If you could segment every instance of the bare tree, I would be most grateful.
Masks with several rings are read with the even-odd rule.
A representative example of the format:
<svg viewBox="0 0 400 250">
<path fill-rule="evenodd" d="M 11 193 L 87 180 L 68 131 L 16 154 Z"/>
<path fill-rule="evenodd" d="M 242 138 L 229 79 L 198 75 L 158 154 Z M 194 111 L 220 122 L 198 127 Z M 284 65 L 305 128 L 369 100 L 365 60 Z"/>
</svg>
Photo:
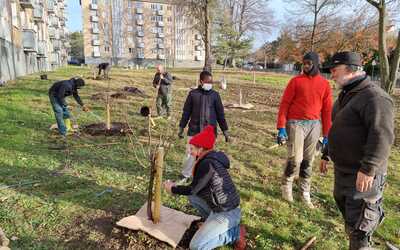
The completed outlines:
<svg viewBox="0 0 400 250">
<path fill-rule="evenodd" d="M 327 19 L 333 16 L 337 10 L 336 8 L 343 0 L 297 0 L 296 3 L 296 8 L 293 10 L 289 10 L 292 14 L 297 15 L 312 14 L 312 21 L 311 25 L 307 25 L 307 28 L 311 28 L 311 33 L 309 43 L 309 47 L 311 51 L 315 50 L 317 30 L 323 25 L 327 23 Z M 293 1 L 289 0 L 284 1 L 293 5 Z"/>
<path fill-rule="evenodd" d="M 202 39 L 204 43 L 205 51 L 205 55 L 204 70 L 211 71 L 212 67 L 211 41 L 211 36 L 212 20 L 213 16 L 211 12 L 216 3 L 217 0 L 174 0 L 175 4 L 181 7 L 183 11 L 184 15 L 185 15 L 192 19 L 193 23 L 193 28 L 197 30 L 202 35 Z"/>
<path fill-rule="evenodd" d="M 222 34 L 224 39 L 228 38 L 232 41 L 227 41 L 228 46 L 224 46 L 229 50 L 225 54 L 230 56 L 232 65 L 235 66 L 235 61 L 237 54 L 242 54 L 240 48 L 246 48 L 248 43 L 251 43 L 251 39 L 254 35 L 255 32 L 269 33 L 273 24 L 273 18 L 272 11 L 268 9 L 268 0 L 220 0 L 218 2 L 220 11 L 219 12 L 224 14 L 219 16 L 219 18 L 216 18 L 216 22 L 219 24 L 221 33 L 227 33 L 230 35 Z"/>
<path fill-rule="evenodd" d="M 398 72 L 400 59 L 400 30 L 398 31 L 398 35 L 397 39 L 396 46 L 391 53 L 392 53 L 390 62 L 389 59 L 389 52 L 387 44 L 388 18 L 388 8 L 391 4 L 395 5 L 395 4 L 399 5 L 399 1 L 394 0 L 390 1 L 391 0 L 365 0 L 370 4 L 378 10 L 379 16 L 379 56 L 380 66 L 381 86 L 386 92 L 391 93 L 393 92 L 393 88 L 397 79 Z"/>
</svg>

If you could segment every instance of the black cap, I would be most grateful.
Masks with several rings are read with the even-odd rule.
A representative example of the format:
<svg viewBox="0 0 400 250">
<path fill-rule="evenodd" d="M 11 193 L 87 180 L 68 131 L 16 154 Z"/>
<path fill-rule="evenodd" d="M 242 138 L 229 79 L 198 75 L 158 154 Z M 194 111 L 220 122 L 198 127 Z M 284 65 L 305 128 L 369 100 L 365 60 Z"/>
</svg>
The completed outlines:
<svg viewBox="0 0 400 250">
<path fill-rule="evenodd" d="M 304 55 L 303 60 L 309 60 L 313 62 L 313 64 L 317 66 L 318 67 L 320 63 L 319 60 L 319 55 L 317 53 L 313 52 L 308 52 L 308 53 Z"/>
<path fill-rule="evenodd" d="M 331 58 L 331 63 L 328 67 L 328 68 L 332 68 L 338 65 L 344 64 L 345 65 L 351 65 L 358 66 L 362 66 L 362 59 L 360 54 L 355 52 L 349 52 L 345 51 L 347 52 L 339 52 L 333 55 L 332 60 Z"/>
<path fill-rule="evenodd" d="M 76 88 L 80 88 L 84 86 L 85 85 L 85 81 L 81 78 L 79 77 L 75 77 L 71 79 L 74 81 Z"/>
</svg>

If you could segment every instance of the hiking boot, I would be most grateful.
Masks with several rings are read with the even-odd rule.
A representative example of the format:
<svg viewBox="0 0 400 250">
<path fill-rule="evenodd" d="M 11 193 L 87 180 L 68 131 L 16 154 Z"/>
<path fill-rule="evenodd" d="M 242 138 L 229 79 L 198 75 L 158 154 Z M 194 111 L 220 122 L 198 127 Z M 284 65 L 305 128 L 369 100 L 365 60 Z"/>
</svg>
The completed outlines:
<svg viewBox="0 0 400 250">
<path fill-rule="evenodd" d="M 315 208 L 311 201 L 310 192 L 303 192 L 301 198 L 301 199 L 305 204 L 308 208 L 313 209 Z"/>
<path fill-rule="evenodd" d="M 286 184 L 281 186 L 282 196 L 282 198 L 288 202 L 293 202 L 292 185 L 292 183 L 288 183 Z"/>
<path fill-rule="evenodd" d="M 244 225 L 240 225 L 240 228 L 239 239 L 235 242 L 234 247 L 235 250 L 245 250 L 246 246 L 246 229 Z"/>
</svg>

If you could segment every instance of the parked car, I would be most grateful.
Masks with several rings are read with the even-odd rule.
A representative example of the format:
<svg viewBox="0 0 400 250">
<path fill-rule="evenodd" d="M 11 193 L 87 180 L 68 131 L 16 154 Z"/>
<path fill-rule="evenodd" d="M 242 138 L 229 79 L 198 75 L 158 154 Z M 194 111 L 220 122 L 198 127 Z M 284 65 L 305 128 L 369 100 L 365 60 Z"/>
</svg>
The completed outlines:
<svg viewBox="0 0 400 250">
<path fill-rule="evenodd" d="M 255 65 L 247 63 L 248 64 L 244 64 L 243 67 L 244 70 L 263 70 L 263 67 L 260 65 L 255 64 L 257 65 Z"/>
<path fill-rule="evenodd" d="M 78 59 L 74 58 L 70 60 L 67 62 L 69 65 L 74 65 L 81 66 L 81 61 Z"/>
</svg>

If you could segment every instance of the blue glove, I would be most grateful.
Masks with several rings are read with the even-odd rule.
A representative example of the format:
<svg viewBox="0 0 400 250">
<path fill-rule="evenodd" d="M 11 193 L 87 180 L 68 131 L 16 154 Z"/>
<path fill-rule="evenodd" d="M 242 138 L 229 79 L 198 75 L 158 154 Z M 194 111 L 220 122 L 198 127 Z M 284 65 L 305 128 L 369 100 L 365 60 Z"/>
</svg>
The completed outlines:
<svg viewBox="0 0 400 250">
<path fill-rule="evenodd" d="M 285 128 L 278 128 L 277 142 L 280 146 L 281 145 L 285 144 L 288 138 L 288 136 Z"/>
<path fill-rule="evenodd" d="M 328 144 L 328 139 L 325 135 L 323 138 L 322 145 L 325 146 Z"/>
</svg>

